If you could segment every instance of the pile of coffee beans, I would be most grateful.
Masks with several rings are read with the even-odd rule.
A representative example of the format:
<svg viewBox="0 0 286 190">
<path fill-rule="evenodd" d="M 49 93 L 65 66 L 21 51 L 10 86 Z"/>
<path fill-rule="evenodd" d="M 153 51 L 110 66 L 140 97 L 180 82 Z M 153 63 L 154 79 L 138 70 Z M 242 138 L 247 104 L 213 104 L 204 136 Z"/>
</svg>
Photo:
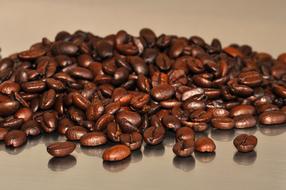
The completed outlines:
<svg viewBox="0 0 286 190">
<path fill-rule="evenodd" d="M 72 153 L 78 141 L 81 146 L 94 147 L 109 143 L 114 145 L 105 150 L 102 156 L 105 161 L 116 161 L 125 159 L 135 150 L 140 149 L 143 143 L 154 146 L 162 143 L 168 131 L 174 132 L 176 142 L 172 150 L 177 156 L 184 157 L 191 156 L 194 151 L 210 153 L 215 151 L 217 147 L 212 139 L 208 137 L 195 138 L 196 134 L 207 130 L 212 127 L 218 130 L 227 130 L 252 128 L 261 125 L 274 125 L 286 123 L 286 53 L 282 54 L 276 59 L 269 54 L 253 51 L 250 46 L 233 44 L 223 48 L 219 40 L 215 39 L 209 44 L 196 35 L 188 38 L 165 34 L 157 35 L 150 29 L 145 28 L 139 31 L 139 36 L 133 36 L 122 30 L 116 33 L 103 37 L 97 36 L 89 32 L 77 31 L 73 34 L 63 31 L 57 34 L 54 41 L 44 38 L 38 43 L 33 44 L 29 49 L 12 55 L 0 60 L 0 139 L 9 147 L 18 147 L 24 144 L 28 138 L 46 133 L 57 133 L 66 137 L 67 142 L 57 142 L 48 146 L 47 150 L 52 156 L 63 157 Z M 244 134 L 235 138 L 233 143 L 239 152 L 249 152 L 253 150 L 257 143 L 256 137 Z"/>
</svg>

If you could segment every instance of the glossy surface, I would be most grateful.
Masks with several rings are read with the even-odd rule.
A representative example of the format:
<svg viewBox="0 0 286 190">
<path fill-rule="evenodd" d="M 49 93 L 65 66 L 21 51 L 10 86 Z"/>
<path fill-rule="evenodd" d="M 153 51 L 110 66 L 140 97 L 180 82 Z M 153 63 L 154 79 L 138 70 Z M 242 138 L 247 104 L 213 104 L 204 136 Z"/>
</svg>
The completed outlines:
<svg viewBox="0 0 286 190">
<path fill-rule="evenodd" d="M 108 189 L 136 189 L 153 190 L 178 189 L 207 189 L 234 190 L 239 189 L 284 190 L 286 186 L 286 155 L 284 146 L 286 142 L 286 127 L 276 127 L 270 126 L 266 128 L 251 128 L 247 130 L 226 131 L 210 130 L 209 135 L 217 145 L 216 154 L 204 154 L 196 153 L 190 158 L 176 158 L 172 151 L 174 137 L 163 139 L 164 146 L 144 146 L 124 161 L 110 164 L 102 162 L 101 156 L 105 146 L 93 148 L 82 148 L 78 145 L 73 154 L 63 159 L 53 158 L 46 152 L 46 145 L 61 140 L 65 141 L 65 137 L 45 136 L 28 140 L 27 144 L 15 149 L 6 149 L 4 144 L 0 142 L 0 153 L 1 187 L 5 189 L 18 189 L 22 187 L 27 187 L 31 190 L 41 189 L 45 190 L 58 188 L 71 190 Z M 3 56 L 25 49 L 45 36 L 52 38 L 59 30 L 64 29 L 72 32 L 78 29 L 88 30 L 101 35 L 108 34 L 123 28 L 136 35 L 141 27 L 148 26 L 158 33 L 162 32 L 187 36 L 193 34 L 197 34 L 209 41 L 215 37 L 220 38 L 225 45 L 234 42 L 251 44 L 255 50 L 259 50 L 271 53 L 275 56 L 285 51 L 286 40 L 285 35 L 286 27 L 284 23 L 286 15 L 284 1 L 239 1 L 234 2 L 223 0 L 218 3 L 209 0 L 202 2 L 183 1 L 179 3 L 175 1 L 134 1 L 124 0 L 119 2 L 86 0 L 80 1 L 70 0 L 53 1 L 47 0 L 38 0 L 14 1 L 0 0 L 0 21 L 1 25 L 0 44 Z M 254 152 L 246 154 L 238 153 L 232 143 L 233 138 L 242 133 L 255 134 L 259 142 Z M 64 10 L 70 10 L 71 14 L 67 14 Z"/>
</svg>

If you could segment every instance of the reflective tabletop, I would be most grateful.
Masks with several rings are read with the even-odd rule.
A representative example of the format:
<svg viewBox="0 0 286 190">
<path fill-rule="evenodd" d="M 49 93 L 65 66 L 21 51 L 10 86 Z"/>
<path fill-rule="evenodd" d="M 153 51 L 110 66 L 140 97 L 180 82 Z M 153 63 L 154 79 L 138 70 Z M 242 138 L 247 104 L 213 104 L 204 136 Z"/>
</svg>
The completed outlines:
<svg viewBox="0 0 286 190">
<path fill-rule="evenodd" d="M 0 167 L 1 173 L 0 188 L 12 190 L 17 189 L 43 190 L 60 189 L 64 190 L 115 189 L 157 190 L 162 189 L 209 189 L 232 190 L 241 189 L 278 190 L 286 189 L 286 126 L 269 126 L 243 130 L 231 130 L 227 131 L 209 130 L 196 136 L 209 136 L 215 141 L 217 148 L 215 154 L 208 154 L 194 153 L 192 157 L 186 158 L 179 158 L 174 156 L 172 149 L 174 142 L 174 134 L 169 132 L 163 143 L 157 146 L 150 146 L 144 145 L 140 150 L 133 152 L 132 156 L 122 162 L 110 163 L 103 162 L 101 158 L 102 153 L 110 144 L 94 148 L 83 148 L 78 145 L 75 151 L 70 156 L 60 159 L 51 157 L 46 151 L 46 146 L 52 142 L 65 140 L 65 138 L 54 134 L 29 139 L 26 145 L 16 149 L 7 149 L 4 144 L 0 141 Z M 106 35 L 124 29 L 133 34 L 137 34 L 141 27 L 150 27 L 158 34 L 162 33 L 175 34 L 184 36 L 199 35 L 209 42 L 213 37 L 220 38 L 224 45 L 234 42 L 252 45 L 255 50 L 269 52 L 275 56 L 286 50 L 285 1 L 229 1 L 225 0 L 213 1 L 167 1 L 163 0 L 153 1 L 137 1 L 125 0 L 119 1 L 77 0 L 24 0 L 0 0 L 0 46 L 2 50 L 2 56 L 26 49 L 32 44 L 41 40 L 44 36 L 52 39 L 58 31 L 65 30 L 72 32 L 78 29 L 89 31 L 99 35 Z M 258 139 L 258 144 L 254 152 L 246 154 L 236 152 L 232 142 L 235 136 L 242 133 L 255 134 Z"/>
</svg>

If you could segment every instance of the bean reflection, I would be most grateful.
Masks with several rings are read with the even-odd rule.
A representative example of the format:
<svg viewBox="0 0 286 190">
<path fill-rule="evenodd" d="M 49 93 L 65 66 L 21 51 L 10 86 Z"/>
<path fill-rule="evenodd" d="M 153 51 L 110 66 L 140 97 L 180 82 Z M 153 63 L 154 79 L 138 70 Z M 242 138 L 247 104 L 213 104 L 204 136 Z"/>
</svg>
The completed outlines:
<svg viewBox="0 0 286 190">
<path fill-rule="evenodd" d="M 54 157 L 49 160 L 48 164 L 48 168 L 53 171 L 55 172 L 64 171 L 69 169 L 73 167 L 77 164 L 77 161 L 75 157 L 71 155 L 61 158 L 56 158 Z"/>
<path fill-rule="evenodd" d="M 215 152 L 209 153 L 205 153 L 195 152 L 195 156 L 196 160 L 198 160 L 200 162 L 204 163 L 208 163 L 212 162 L 215 158 L 216 154 Z"/>
<path fill-rule="evenodd" d="M 158 144 L 160 145 L 151 146 L 153 145 L 146 145 L 144 146 L 144 150 L 143 152 L 144 156 L 148 157 L 157 156 L 157 157 L 159 156 L 163 156 L 165 152 L 165 148 L 163 144 Z"/>
<path fill-rule="evenodd" d="M 212 129 L 211 132 L 211 137 L 215 140 L 225 142 L 231 141 L 233 138 L 235 134 L 235 131 L 233 129 L 229 130 L 228 130 Z"/>
<path fill-rule="evenodd" d="M 195 160 L 193 156 L 188 157 L 184 158 L 176 156 L 176 157 L 173 158 L 173 166 L 176 168 L 181 170 L 185 172 L 188 172 L 194 169 L 195 167 Z"/>
<path fill-rule="evenodd" d="M 143 155 L 141 150 L 135 150 L 137 151 L 133 151 L 131 155 L 131 161 L 132 163 L 136 163 L 140 162 L 143 158 Z"/>
<path fill-rule="evenodd" d="M 256 151 L 251 151 L 253 152 L 246 153 L 236 152 L 233 157 L 234 162 L 235 162 L 240 165 L 244 165 L 246 166 L 254 164 L 254 162 L 255 162 L 257 158 L 257 154 Z"/>
<path fill-rule="evenodd" d="M 103 161 L 103 168 L 109 172 L 115 173 L 120 172 L 124 170 L 129 166 L 131 161 L 131 157 L 129 157 L 121 161 L 110 162 L 108 161 Z"/>
<path fill-rule="evenodd" d="M 263 135 L 270 136 L 275 136 L 283 134 L 286 130 L 286 128 L 285 124 L 283 125 L 271 125 L 273 126 L 260 125 L 259 130 Z"/>
</svg>

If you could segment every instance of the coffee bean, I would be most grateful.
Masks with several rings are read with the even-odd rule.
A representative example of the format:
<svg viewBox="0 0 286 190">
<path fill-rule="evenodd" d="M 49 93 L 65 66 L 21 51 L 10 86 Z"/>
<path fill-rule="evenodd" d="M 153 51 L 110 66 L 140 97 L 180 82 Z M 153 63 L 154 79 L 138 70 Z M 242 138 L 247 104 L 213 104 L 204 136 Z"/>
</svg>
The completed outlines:
<svg viewBox="0 0 286 190">
<path fill-rule="evenodd" d="M 228 117 L 215 117 L 217 118 L 213 118 L 211 121 L 213 127 L 219 129 L 231 129 L 233 128 L 235 123 L 233 119 Z"/>
<path fill-rule="evenodd" d="M 0 122 L 0 127 L 1 127 L 5 128 L 9 130 L 14 129 L 19 129 L 24 122 L 24 119 L 20 118 L 8 118 Z"/>
<path fill-rule="evenodd" d="M 32 118 L 32 114 L 33 114 L 31 110 L 28 108 L 23 108 L 19 109 L 15 114 L 16 119 L 17 118 L 21 118 L 22 119 L 26 122 L 30 120 Z"/>
<path fill-rule="evenodd" d="M 74 143 L 70 142 L 58 142 L 51 144 L 48 146 L 47 147 L 47 152 L 51 155 L 55 157 L 65 157 L 69 155 L 73 152 L 76 147 L 76 145 Z"/>
<path fill-rule="evenodd" d="M 76 140 L 80 140 L 83 135 L 87 134 L 87 130 L 85 128 L 78 126 L 75 126 L 68 128 L 66 131 L 65 135 L 69 141 L 70 140 L 74 141 Z"/>
<path fill-rule="evenodd" d="M 216 146 L 213 140 L 207 137 L 202 137 L 198 139 L 195 142 L 195 150 L 199 152 L 214 152 L 216 148 Z"/>
<path fill-rule="evenodd" d="M 165 131 L 164 127 L 157 127 L 153 126 L 148 128 L 144 131 L 144 135 L 143 133 L 145 143 L 152 145 L 156 145 L 161 143 L 163 140 L 165 135 Z"/>
<path fill-rule="evenodd" d="M 167 115 L 162 118 L 162 122 L 166 128 L 171 129 L 175 131 L 181 127 L 181 123 L 179 119 L 172 115 Z"/>
<path fill-rule="evenodd" d="M 11 81 L 6 81 L 0 84 L 0 92 L 4 94 L 11 95 L 12 93 L 19 92 L 20 90 L 20 85 L 18 83 Z"/>
<path fill-rule="evenodd" d="M 110 122 L 107 126 L 107 130 L 106 132 L 108 139 L 114 142 L 118 142 L 120 141 L 120 137 L 122 133 L 122 132 L 118 124 L 114 122 Z"/>
<path fill-rule="evenodd" d="M 114 121 L 114 116 L 110 114 L 104 114 L 100 117 L 99 118 L 96 122 L 95 127 L 95 129 L 98 131 L 103 131 L 107 126 L 110 122 Z"/>
<path fill-rule="evenodd" d="M 58 117 L 56 112 L 48 112 L 48 111 L 43 113 L 41 122 L 40 122 L 42 127 L 46 133 L 50 133 L 54 131 L 57 127 L 57 117 Z"/>
<path fill-rule="evenodd" d="M 30 60 L 35 59 L 44 55 L 45 55 L 46 51 L 43 49 L 30 49 L 32 50 L 27 50 L 19 53 L 18 56 L 21 59 L 26 60 Z"/>
<path fill-rule="evenodd" d="M 130 111 L 121 111 L 116 114 L 116 120 L 120 126 L 123 132 L 129 133 L 130 132 L 137 131 L 139 126 L 140 126 L 141 122 L 141 117 L 138 113 Z"/>
<path fill-rule="evenodd" d="M 37 80 L 39 81 L 34 80 L 36 81 L 31 81 L 22 83 L 21 86 L 23 90 L 29 93 L 35 93 L 42 92 L 46 87 L 46 83 L 43 81 Z"/>
<path fill-rule="evenodd" d="M 230 110 L 230 116 L 233 117 L 241 115 L 249 114 L 251 115 L 255 114 L 255 107 L 254 107 L 250 105 L 238 105 L 234 107 Z"/>
<path fill-rule="evenodd" d="M 124 159 L 130 156 L 131 152 L 130 148 L 128 146 L 124 145 L 115 145 L 109 148 L 104 151 L 102 157 L 104 161 L 119 161 Z"/>
<path fill-rule="evenodd" d="M 57 130 L 59 134 L 64 135 L 65 135 L 65 134 L 67 130 L 68 129 L 74 126 L 74 124 L 70 119 L 66 118 L 63 118 L 59 120 L 58 126 L 58 130 Z"/>
<path fill-rule="evenodd" d="M 25 142 L 26 144 L 27 139 L 26 135 L 23 131 L 19 130 L 11 130 L 13 131 L 9 131 L 4 137 L 4 142 L 6 146 L 9 146 L 15 148 L 22 146 Z"/>
<path fill-rule="evenodd" d="M 80 139 L 80 144 L 83 146 L 88 146 L 92 147 L 93 146 L 97 146 L 105 144 L 107 141 L 107 139 L 104 133 L 100 132 L 89 132 L 91 133 L 87 133 L 83 135 Z"/>
<path fill-rule="evenodd" d="M 255 87 L 260 85 L 262 81 L 262 76 L 256 71 L 245 71 L 247 72 L 243 72 L 239 74 L 238 78 L 240 83 L 243 84 L 244 84 L 251 87 Z"/>
<path fill-rule="evenodd" d="M 249 128 L 254 127 L 256 126 L 257 122 L 255 117 L 251 115 L 242 115 L 234 117 L 234 127 L 237 128 L 241 129 L 245 128 Z"/>
<path fill-rule="evenodd" d="M 10 101 L 0 102 L 0 116 L 8 116 L 14 113 L 18 110 L 19 106 L 20 106 L 18 102 L 16 101 L 8 100 Z"/>
<path fill-rule="evenodd" d="M 186 157 L 191 156 L 191 155 L 194 151 L 194 141 L 191 139 L 187 139 L 189 140 L 185 140 L 177 141 L 173 147 L 173 152 L 178 156 L 182 157 Z"/>
<path fill-rule="evenodd" d="M 194 141 L 195 139 L 195 134 L 193 130 L 191 129 L 193 128 L 187 127 L 182 127 L 176 130 L 176 141 L 190 140 Z"/>
<path fill-rule="evenodd" d="M 22 125 L 21 130 L 25 132 L 27 136 L 38 136 L 41 132 L 40 125 L 39 127 L 38 123 L 33 120 L 30 120 L 26 122 Z"/>
<path fill-rule="evenodd" d="M 131 150 L 135 150 L 140 148 L 142 144 L 142 139 L 143 141 L 142 135 L 138 132 L 134 132 L 127 134 L 128 133 L 124 133 L 120 135 L 120 142 L 123 144 L 127 145 L 130 149 Z"/>
<path fill-rule="evenodd" d="M 166 100 L 170 98 L 174 95 L 175 91 L 173 87 L 167 84 L 162 84 L 160 85 L 155 87 L 151 90 L 151 94 L 154 99 L 155 97 L 155 100 L 159 101 Z"/>
<path fill-rule="evenodd" d="M 280 111 L 266 111 L 268 112 L 263 112 L 263 113 L 259 115 L 259 122 L 260 124 L 269 125 L 282 124 L 286 122 L 286 114 Z"/>
<path fill-rule="evenodd" d="M 252 135 L 242 134 L 238 136 L 234 139 L 233 143 L 236 148 L 239 152 L 249 152 L 253 151 L 257 144 L 257 138 L 254 136 Z"/>
</svg>

